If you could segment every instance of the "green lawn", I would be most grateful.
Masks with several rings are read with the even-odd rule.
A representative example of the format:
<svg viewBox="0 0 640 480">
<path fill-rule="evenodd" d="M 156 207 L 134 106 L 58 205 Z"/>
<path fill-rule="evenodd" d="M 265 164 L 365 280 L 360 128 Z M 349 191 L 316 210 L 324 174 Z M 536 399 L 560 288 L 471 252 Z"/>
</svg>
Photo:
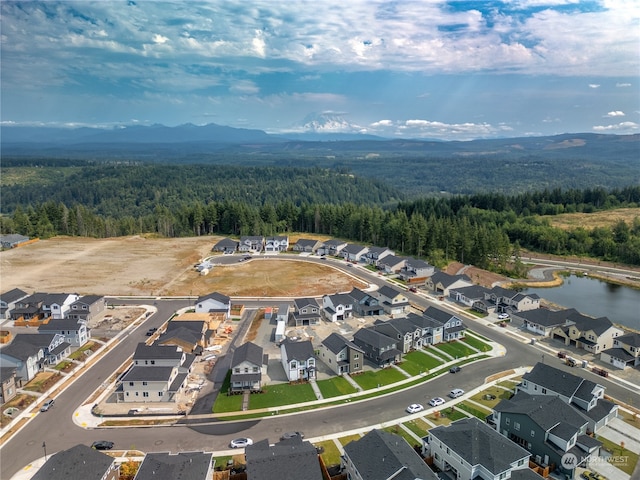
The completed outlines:
<svg viewBox="0 0 640 480">
<path fill-rule="evenodd" d="M 326 466 L 332 465 L 336 465 L 341 463 L 340 452 L 338 448 L 335 443 L 331 439 L 326 441 L 320 442 L 313 444 L 317 447 L 321 447 L 325 450 L 321 455 Z"/>
<path fill-rule="evenodd" d="M 406 379 L 405 375 L 393 368 L 386 368 L 375 371 L 368 371 L 358 375 L 352 376 L 353 380 L 365 390 L 376 388 L 380 385 L 381 386 L 388 385 Z"/>
<path fill-rule="evenodd" d="M 448 343 L 444 343 L 436 345 L 433 348 L 443 351 L 453 357 L 459 359 L 471 355 L 476 352 L 463 343 L 458 341 Z"/>
<path fill-rule="evenodd" d="M 472 400 L 485 406 L 488 408 L 492 408 L 496 406 L 501 400 L 510 398 L 514 394 L 512 392 L 504 390 L 505 389 L 495 386 L 493 386 L 486 389 L 471 397 Z M 489 395 L 495 397 L 494 399 L 489 398 L 485 398 L 485 395 Z"/>
<path fill-rule="evenodd" d="M 465 336 L 465 338 L 461 341 L 480 351 L 481 352 L 485 352 L 489 351 L 493 348 L 492 347 L 486 343 L 478 339 L 474 338 L 470 336 Z"/>
<path fill-rule="evenodd" d="M 442 359 L 446 362 L 450 361 L 451 359 L 445 355 L 443 353 L 433 346 L 429 346 L 426 350 L 431 354 L 436 356 Z"/>
<path fill-rule="evenodd" d="M 97 349 L 96 344 L 95 342 L 90 341 L 70 354 L 68 358 L 72 359 L 73 360 L 83 360 L 88 356 L 83 352 L 90 350 L 92 350 Z"/>
<path fill-rule="evenodd" d="M 409 445 L 413 447 L 416 443 L 417 444 L 421 443 L 415 439 L 399 425 L 392 426 L 382 429 L 388 432 L 399 436 L 403 438 Z"/>
<path fill-rule="evenodd" d="M 421 438 L 425 436 L 430 428 L 430 425 L 418 417 L 417 419 L 412 420 L 404 423 L 405 428 L 406 427 Z"/>
<path fill-rule="evenodd" d="M 340 376 L 330 379 L 317 381 L 317 384 L 324 398 L 328 398 L 351 394 L 357 392 L 357 389 L 350 384 L 347 380 Z"/>
<path fill-rule="evenodd" d="M 346 445 L 352 441 L 353 441 L 357 440 L 361 438 L 361 435 L 357 434 L 353 434 L 355 435 L 352 435 L 341 437 L 338 440 L 343 446 Z"/>
<path fill-rule="evenodd" d="M 441 365 L 443 363 L 421 351 L 413 351 L 404 355 L 402 363 L 397 366 L 413 376 L 426 372 Z"/>
<path fill-rule="evenodd" d="M 488 342 L 492 341 L 487 338 L 474 331 L 467 330 L 467 335 L 472 336 L 478 338 L 483 341 L 488 343 Z"/>
<path fill-rule="evenodd" d="M 469 413 L 481 420 L 484 421 L 488 415 L 492 414 L 491 410 L 482 410 L 474 405 L 470 405 L 463 402 L 456 405 L 456 407 Z"/>
<path fill-rule="evenodd" d="M 310 384 L 304 383 L 302 384 L 277 384 L 264 387 L 265 393 L 255 394 L 250 395 L 249 402 L 249 409 L 257 409 L 295 404 L 300 403 L 309 402 L 317 399 Z"/>
<path fill-rule="evenodd" d="M 611 462 L 610 464 L 630 475 L 632 475 L 637 464 L 638 463 L 639 455 L 603 437 L 598 435 L 596 438 L 603 443 L 603 447 L 607 449 L 612 455 L 619 458 L 621 462 Z"/>
</svg>

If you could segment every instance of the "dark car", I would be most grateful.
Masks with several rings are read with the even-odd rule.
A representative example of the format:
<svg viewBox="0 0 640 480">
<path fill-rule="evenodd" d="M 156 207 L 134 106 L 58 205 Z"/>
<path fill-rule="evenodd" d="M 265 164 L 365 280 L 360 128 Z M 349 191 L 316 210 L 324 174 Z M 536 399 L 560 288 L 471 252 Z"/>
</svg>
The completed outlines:
<svg viewBox="0 0 640 480">
<path fill-rule="evenodd" d="M 95 441 L 91 446 L 91 448 L 93 448 L 97 450 L 109 450 L 113 448 L 114 444 L 113 442 L 104 440 L 100 440 L 102 441 Z"/>
<path fill-rule="evenodd" d="M 302 432 L 294 431 L 292 432 L 287 432 L 283 434 L 280 438 L 282 440 L 284 440 L 298 437 L 302 439 L 303 437 L 304 439 L 304 435 Z"/>
<path fill-rule="evenodd" d="M 460 366 L 453 366 L 455 367 L 451 367 L 449 371 L 450 373 L 454 374 L 462 370 Z"/>
<path fill-rule="evenodd" d="M 150 328 L 146 333 L 147 336 L 151 336 L 159 329 L 157 328 Z"/>
</svg>

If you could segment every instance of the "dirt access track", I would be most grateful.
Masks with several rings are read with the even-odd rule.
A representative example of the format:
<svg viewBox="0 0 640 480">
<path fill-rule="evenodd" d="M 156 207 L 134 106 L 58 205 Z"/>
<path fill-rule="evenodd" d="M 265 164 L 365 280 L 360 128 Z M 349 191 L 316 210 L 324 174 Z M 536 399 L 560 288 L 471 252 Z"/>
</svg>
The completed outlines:
<svg viewBox="0 0 640 480">
<path fill-rule="evenodd" d="M 40 292 L 108 295 L 155 296 L 198 296 L 216 291 L 231 296 L 257 296 L 261 297 L 284 296 L 314 296 L 349 291 L 353 286 L 364 288 L 368 286 L 356 278 L 329 266 L 310 262 L 284 260 L 282 256 L 269 260 L 248 261 L 228 267 L 216 267 L 204 277 L 195 270 L 194 265 L 211 254 L 212 246 L 222 238 L 213 236 L 164 239 L 133 236 L 102 239 L 75 237 L 57 237 L 6 251 L 0 252 L 0 291 L 5 292 L 17 287 L 29 293 Z"/>
</svg>

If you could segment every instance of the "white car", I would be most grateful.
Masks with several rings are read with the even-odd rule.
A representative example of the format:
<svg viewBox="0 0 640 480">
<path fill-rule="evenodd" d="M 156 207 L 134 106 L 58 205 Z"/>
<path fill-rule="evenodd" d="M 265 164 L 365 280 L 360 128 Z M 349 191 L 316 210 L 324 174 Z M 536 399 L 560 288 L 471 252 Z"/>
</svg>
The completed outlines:
<svg viewBox="0 0 640 480">
<path fill-rule="evenodd" d="M 429 403 L 430 406 L 435 407 L 439 406 L 445 403 L 445 401 L 444 399 L 440 397 L 437 397 L 430 400 Z"/>
<path fill-rule="evenodd" d="M 245 447 L 253 444 L 253 442 L 251 438 L 239 438 L 232 440 L 230 443 L 230 447 L 233 448 L 245 448 Z"/>
<path fill-rule="evenodd" d="M 506 313 L 502 313 L 498 315 L 497 318 L 501 320 L 507 319 L 511 316 L 510 315 Z"/>
<path fill-rule="evenodd" d="M 424 410 L 424 406 L 420 404 L 410 404 L 406 409 L 407 412 L 413 414 L 421 411 Z"/>
<path fill-rule="evenodd" d="M 460 389 L 454 389 L 449 393 L 449 397 L 452 398 L 457 398 L 463 395 L 464 394 L 464 390 Z"/>
</svg>

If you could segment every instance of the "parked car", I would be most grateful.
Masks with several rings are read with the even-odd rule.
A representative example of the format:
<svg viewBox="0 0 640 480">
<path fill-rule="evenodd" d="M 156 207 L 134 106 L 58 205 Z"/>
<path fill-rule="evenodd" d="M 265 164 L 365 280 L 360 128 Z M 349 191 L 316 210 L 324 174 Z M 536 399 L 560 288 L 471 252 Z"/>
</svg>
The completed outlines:
<svg viewBox="0 0 640 480">
<path fill-rule="evenodd" d="M 461 367 L 459 366 L 454 366 L 450 368 L 449 372 L 453 374 L 457 373 L 457 372 L 461 371 Z"/>
<path fill-rule="evenodd" d="M 49 410 L 54 404 L 55 403 L 53 399 L 48 399 L 43 405 L 40 410 L 41 412 L 45 412 Z"/>
<path fill-rule="evenodd" d="M 430 400 L 429 403 L 430 406 L 435 407 L 439 406 L 445 403 L 445 401 L 444 399 L 440 397 L 437 397 Z"/>
<path fill-rule="evenodd" d="M 421 411 L 424 410 L 424 406 L 420 404 L 410 404 L 406 409 L 407 412 L 413 414 Z"/>
<path fill-rule="evenodd" d="M 586 480 L 605 480 L 605 478 L 601 475 L 595 472 L 593 472 L 589 470 L 586 470 L 581 473 L 581 477 Z"/>
<path fill-rule="evenodd" d="M 243 438 L 238 438 L 231 441 L 230 443 L 230 447 L 233 448 L 245 448 L 245 447 L 253 444 L 253 440 L 251 438 L 241 437 Z"/>
<path fill-rule="evenodd" d="M 409 290 L 410 292 L 417 293 L 417 288 L 415 287 L 410 287 Z"/>
<path fill-rule="evenodd" d="M 457 398 L 463 395 L 464 394 L 464 390 L 460 389 L 454 389 L 449 393 L 449 397 L 452 398 Z"/>
<path fill-rule="evenodd" d="M 500 320 L 509 319 L 510 317 L 511 316 L 507 313 L 500 313 L 497 318 Z"/>
<path fill-rule="evenodd" d="M 147 330 L 146 334 L 147 336 L 151 336 L 159 329 L 154 327 Z"/>
<path fill-rule="evenodd" d="M 287 432 L 283 434 L 279 439 L 284 440 L 298 437 L 302 439 L 303 437 L 304 439 L 304 435 L 302 432 L 296 431 L 292 431 L 294 432 Z"/>
<path fill-rule="evenodd" d="M 113 448 L 114 444 L 113 442 L 104 440 L 99 440 L 101 441 L 95 441 L 91 446 L 91 448 L 93 448 L 97 450 L 109 450 Z"/>
</svg>

